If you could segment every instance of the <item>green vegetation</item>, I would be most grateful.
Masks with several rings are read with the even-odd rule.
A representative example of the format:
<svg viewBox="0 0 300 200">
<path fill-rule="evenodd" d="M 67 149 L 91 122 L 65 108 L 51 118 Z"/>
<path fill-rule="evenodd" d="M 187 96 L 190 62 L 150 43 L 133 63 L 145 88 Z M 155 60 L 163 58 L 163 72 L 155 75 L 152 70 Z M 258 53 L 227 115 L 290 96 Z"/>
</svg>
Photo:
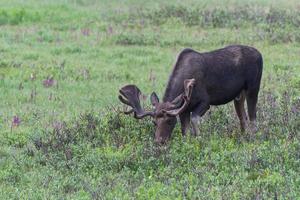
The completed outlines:
<svg viewBox="0 0 300 200">
<path fill-rule="evenodd" d="M 202 0 L 175 1 L 143 0 L 107 1 L 84 0 L 44 1 L 0 0 L 0 199 L 296 199 L 300 198 L 300 31 L 300 5 L 298 1 L 276 1 L 264 0 L 238 1 L 230 0 L 225 2 Z M 230 44 L 243 44 L 253 46 L 262 52 L 264 59 L 264 70 L 258 108 L 258 132 L 255 136 L 248 133 L 241 134 L 232 103 L 219 107 L 214 107 L 201 119 L 200 136 L 182 138 L 178 125 L 169 144 L 159 147 L 153 143 L 153 126 L 149 119 L 138 121 L 120 113 L 122 108 L 117 98 L 118 90 L 123 84 L 134 83 L 146 94 L 156 91 L 162 94 L 178 52 L 187 46 L 200 51 L 207 51 L 223 47 Z M 149 98 L 144 104 L 149 105 Z"/>
</svg>

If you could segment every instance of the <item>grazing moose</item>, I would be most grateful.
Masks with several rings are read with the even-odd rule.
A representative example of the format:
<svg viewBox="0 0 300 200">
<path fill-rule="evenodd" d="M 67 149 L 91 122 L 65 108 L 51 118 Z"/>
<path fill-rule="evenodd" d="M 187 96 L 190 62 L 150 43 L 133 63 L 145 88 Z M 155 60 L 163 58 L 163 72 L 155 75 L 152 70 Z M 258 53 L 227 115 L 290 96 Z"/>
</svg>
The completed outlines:
<svg viewBox="0 0 300 200">
<path fill-rule="evenodd" d="M 153 117 L 156 126 L 155 137 L 155 142 L 162 143 L 169 139 L 177 121 L 177 116 L 179 116 L 181 126 L 182 134 L 185 135 L 191 121 L 191 133 L 197 135 L 199 131 L 197 125 L 199 119 L 210 107 L 210 105 L 222 105 L 234 100 L 234 104 L 237 115 L 240 121 L 241 130 L 244 131 L 247 124 L 247 118 L 244 107 L 244 101 L 247 100 L 248 114 L 250 121 L 250 127 L 253 132 L 256 128 L 255 122 L 256 118 L 256 107 L 263 66 L 263 61 L 261 53 L 253 47 L 238 45 L 233 45 L 224 48 L 209 52 L 201 53 L 191 49 L 185 49 L 179 54 L 175 65 L 169 78 L 162 102 L 161 102 L 154 91 L 151 95 L 151 102 L 154 107 L 154 111 L 144 111 L 141 107 L 139 97 L 141 93 L 137 86 L 133 85 L 127 85 L 121 88 L 119 98 L 121 102 L 131 107 L 130 111 L 125 112 L 125 114 L 134 113 L 134 117 L 138 119 L 148 116 Z"/>
</svg>

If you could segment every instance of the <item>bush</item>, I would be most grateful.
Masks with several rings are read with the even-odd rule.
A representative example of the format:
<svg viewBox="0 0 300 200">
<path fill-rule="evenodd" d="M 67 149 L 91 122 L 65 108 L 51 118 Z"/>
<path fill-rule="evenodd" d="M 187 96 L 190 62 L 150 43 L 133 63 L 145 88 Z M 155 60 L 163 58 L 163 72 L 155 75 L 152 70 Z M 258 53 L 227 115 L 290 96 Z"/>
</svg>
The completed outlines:
<svg viewBox="0 0 300 200">
<path fill-rule="evenodd" d="M 170 142 L 164 146 L 159 146 L 153 143 L 153 131 L 152 123 L 147 119 L 138 121 L 128 116 L 121 115 L 119 110 L 115 108 L 110 109 L 115 111 L 100 115 L 96 113 L 85 113 L 70 123 L 56 123 L 52 131 L 45 131 L 35 136 L 32 141 L 36 149 L 34 154 L 30 153 L 41 165 L 53 167 L 68 174 L 81 174 L 74 183 L 71 182 L 64 186 L 64 193 L 84 191 L 96 198 L 129 195 L 128 198 L 142 198 L 146 196 L 156 198 L 168 197 L 197 198 L 273 198 L 294 197 L 298 195 L 295 189 L 295 183 L 300 181 L 295 175 L 299 170 L 300 149 L 299 122 L 299 99 L 293 100 L 289 91 L 277 96 L 268 91 L 261 91 L 258 113 L 259 131 L 256 135 L 247 134 L 239 134 L 239 125 L 232 105 L 214 108 L 203 117 L 200 130 L 201 135 L 196 138 L 190 137 L 182 138 L 177 126 Z M 96 185 L 88 181 L 88 177 L 99 180 Z"/>
<path fill-rule="evenodd" d="M 26 22 L 36 22 L 40 21 L 41 18 L 39 13 L 38 12 L 34 12 L 23 9 L 16 9 L 6 10 L 0 9 L 0 25 L 6 25 L 8 24 L 13 25 L 17 25 Z"/>
</svg>

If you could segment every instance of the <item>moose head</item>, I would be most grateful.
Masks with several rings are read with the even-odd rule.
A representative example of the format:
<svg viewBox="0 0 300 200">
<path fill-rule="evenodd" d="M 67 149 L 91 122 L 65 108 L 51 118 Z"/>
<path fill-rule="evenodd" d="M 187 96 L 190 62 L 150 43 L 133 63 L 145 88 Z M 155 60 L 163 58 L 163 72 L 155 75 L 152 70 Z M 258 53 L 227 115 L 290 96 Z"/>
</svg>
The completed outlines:
<svg viewBox="0 0 300 200">
<path fill-rule="evenodd" d="M 129 114 L 133 113 L 133 116 L 137 119 L 141 119 L 147 116 L 153 117 L 153 121 L 156 127 L 155 136 L 155 141 L 158 143 L 163 143 L 170 138 L 172 132 L 175 126 L 177 121 L 176 116 L 183 112 L 187 109 L 190 102 L 193 88 L 195 83 L 195 79 L 186 79 L 183 84 L 184 84 L 184 91 L 178 96 L 170 102 L 159 102 L 159 98 L 154 91 L 151 95 L 151 104 L 153 105 L 154 109 L 150 111 L 146 111 L 141 107 L 140 100 L 141 91 L 137 86 L 133 85 L 127 85 L 121 88 L 120 91 L 119 100 L 123 103 L 131 107 L 130 111 L 125 111 L 124 114 Z"/>
</svg>

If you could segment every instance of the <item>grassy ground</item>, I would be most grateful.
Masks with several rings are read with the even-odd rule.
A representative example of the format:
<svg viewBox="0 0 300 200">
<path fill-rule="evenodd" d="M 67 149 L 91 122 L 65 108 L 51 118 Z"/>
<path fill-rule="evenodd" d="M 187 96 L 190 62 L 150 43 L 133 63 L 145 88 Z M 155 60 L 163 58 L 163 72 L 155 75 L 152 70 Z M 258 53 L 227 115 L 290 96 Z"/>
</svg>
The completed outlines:
<svg viewBox="0 0 300 200">
<path fill-rule="evenodd" d="M 217 1 L 166 1 L 150 0 L 102 1 L 86 0 L 44 1 L 0 0 L 0 199 L 190 199 L 300 199 L 300 62 L 299 58 L 300 48 L 300 5 L 298 1 L 235 1 L 231 0 L 221 3 Z M 243 44 L 253 46 L 260 50 L 264 58 L 264 72 L 259 100 L 258 117 L 259 132 L 254 136 L 239 133 L 239 125 L 232 104 L 213 108 L 201 120 L 201 135 L 196 138 L 182 138 L 177 126 L 170 142 L 162 148 L 153 144 L 153 127 L 149 120 L 137 121 L 119 113 L 121 106 L 117 99 L 118 88 L 127 83 L 134 83 L 146 94 L 156 91 L 161 96 L 178 52 L 185 47 L 191 47 L 199 51 L 207 51 L 223 47 L 230 44 Z"/>
</svg>

